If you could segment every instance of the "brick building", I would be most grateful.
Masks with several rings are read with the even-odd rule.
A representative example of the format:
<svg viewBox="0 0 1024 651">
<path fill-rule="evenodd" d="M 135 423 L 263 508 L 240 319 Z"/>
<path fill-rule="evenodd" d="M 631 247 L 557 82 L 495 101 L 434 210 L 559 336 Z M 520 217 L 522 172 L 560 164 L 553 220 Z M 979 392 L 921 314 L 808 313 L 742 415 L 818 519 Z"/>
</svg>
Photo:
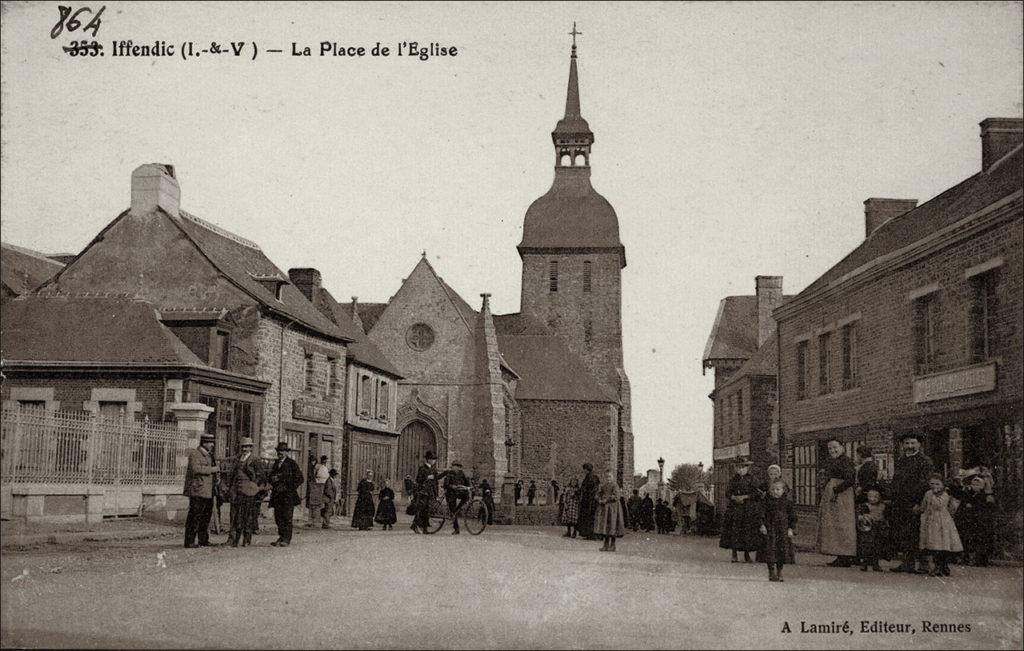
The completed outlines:
<svg viewBox="0 0 1024 651">
<path fill-rule="evenodd" d="M 144 298 L 156 308 L 161 323 L 203 363 L 267 386 L 261 400 L 254 400 L 250 393 L 227 387 L 199 386 L 183 398 L 209 405 L 214 409 L 206 428 L 217 436 L 218 450 L 233 455 L 240 436 L 251 435 L 264 456 L 271 456 L 278 439 L 288 440 L 303 460 L 309 455 L 327 454 L 335 466 L 341 462 L 344 426 L 345 368 L 347 345 L 357 337 L 323 316 L 269 259 L 256 244 L 179 209 L 179 187 L 171 165 L 142 165 L 132 173 L 131 207 L 108 224 L 93 241 L 42 289 L 61 294 L 115 293 Z"/>
<path fill-rule="evenodd" d="M 751 473 L 763 480 L 767 466 L 778 461 L 778 444 L 775 427 L 777 387 L 777 339 L 772 311 L 790 297 L 783 295 L 781 276 L 757 276 L 755 280 L 755 295 L 731 296 L 722 299 L 703 356 L 703 369 L 713 368 L 716 386 L 709 396 L 713 405 L 713 482 L 715 486 L 716 506 L 721 513 L 727 505 L 726 488 L 736 469 L 736 461 L 743 456 L 755 462 Z"/>
<path fill-rule="evenodd" d="M 779 424 L 785 464 L 793 474 L 802 534 L 813 538 L 818 490 L 816 475 L 827 438 L 837 437 L 850 451 L 863 442 L 873 447 L 886 475 L 890 473 L 901 433 L 918 433 L 937 470 L 951 477 L 961 468 L 978 462 L 992 466 L 1009 549 L 1019 554 L 1021 520 L 1022 342 L 1024 299 L 1022 259 L 1022 120 L 989 118 L 981 123 L 982 161 L 981 171 L 919 206 L 912 200 L 870 199 L 865 202 L 866 239 L 846 257 L 773 313 L 778 323 L 779 369 Z"/>
</svg>

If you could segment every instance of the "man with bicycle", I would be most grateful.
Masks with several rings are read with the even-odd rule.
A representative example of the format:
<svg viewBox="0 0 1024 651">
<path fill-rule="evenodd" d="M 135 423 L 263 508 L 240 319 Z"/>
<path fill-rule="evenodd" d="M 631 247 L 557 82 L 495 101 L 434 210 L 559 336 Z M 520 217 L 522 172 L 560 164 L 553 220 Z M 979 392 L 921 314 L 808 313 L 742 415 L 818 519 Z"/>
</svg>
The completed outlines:
<svg viewBox="0 0 1024 651">
<path fill-rule="evenodd" d="M 424 462 L 418 467 L 414 488 L 414 519 L 410 528 L 416 533 L 428 534 L 429 520 L 429 512 L 430 506 L 437 494 L 437 483 L 439 478 L 434 469 L 436 461 L 436 456 L 433 451 L 429 450 L 424 454 Z"/>
<path fill-rule="evenodd" d="M 445 495 L 448 507 L 453 519 L 453 535 L 460 534 L 459 517 L 460 511 L 471 497 L 470 483 L 463 470 L 460 462 L 454 460 L 451 464 L 452 468 L 443 472 L 439 477 L 445 477 Z"/>
</svg>

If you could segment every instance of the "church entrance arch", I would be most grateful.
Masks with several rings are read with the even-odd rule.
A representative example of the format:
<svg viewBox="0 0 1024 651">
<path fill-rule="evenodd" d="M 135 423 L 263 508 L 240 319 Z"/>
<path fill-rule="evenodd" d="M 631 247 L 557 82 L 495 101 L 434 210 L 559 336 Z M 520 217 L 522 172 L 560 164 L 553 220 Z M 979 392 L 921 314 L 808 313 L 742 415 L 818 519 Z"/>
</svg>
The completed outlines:
<svg viewBox="0 0 1024 651">
<path fill-rule="evenodd" d="M 407 475 L 415 480 L 417 470 L 424 453 L 429 450 L 437 452 L 437 438 L 434 431 L 426 422 L 417 419 L 410 422 L 402 429 L 398 442 L 397 481 L 401 484 Z"/>
</svg>

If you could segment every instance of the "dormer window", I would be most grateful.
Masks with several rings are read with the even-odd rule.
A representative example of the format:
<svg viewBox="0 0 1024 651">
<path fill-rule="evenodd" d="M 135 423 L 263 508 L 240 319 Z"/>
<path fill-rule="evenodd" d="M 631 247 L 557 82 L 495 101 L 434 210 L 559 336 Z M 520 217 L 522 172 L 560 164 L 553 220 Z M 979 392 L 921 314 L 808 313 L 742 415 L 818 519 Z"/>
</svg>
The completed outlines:
<svg viewBox="0 0 1024 651">
<path fill-rule="evenodd" d="M 289 282 L 277 274 L 270 275 L 250 274 L 252 278 L 272 294 L 277 301 L 282 301 L 283 286 Z"/>
</svg>

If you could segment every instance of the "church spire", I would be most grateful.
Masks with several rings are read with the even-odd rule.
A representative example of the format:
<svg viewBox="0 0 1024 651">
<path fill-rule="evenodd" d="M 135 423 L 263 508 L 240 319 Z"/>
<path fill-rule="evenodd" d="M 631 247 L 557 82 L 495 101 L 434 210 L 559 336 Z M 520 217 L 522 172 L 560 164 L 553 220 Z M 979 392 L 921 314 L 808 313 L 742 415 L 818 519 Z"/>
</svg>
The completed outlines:
<svg viewBox="0 0 1024 651">
<path fill-rule="evenodd" d="M 577 63 L 577 51 L 576 36 L 583 34 L 577 30 L 575 21 L 572 31 L 568 33 L 572 36 L 572 47 L 564 117 L 558 122 L 552 136 L 556 152 L 556 168 L 575 167 L 589 167 L 590 148 L 595 139 L 587 122 L 581 117 Z"/>
</svg>

